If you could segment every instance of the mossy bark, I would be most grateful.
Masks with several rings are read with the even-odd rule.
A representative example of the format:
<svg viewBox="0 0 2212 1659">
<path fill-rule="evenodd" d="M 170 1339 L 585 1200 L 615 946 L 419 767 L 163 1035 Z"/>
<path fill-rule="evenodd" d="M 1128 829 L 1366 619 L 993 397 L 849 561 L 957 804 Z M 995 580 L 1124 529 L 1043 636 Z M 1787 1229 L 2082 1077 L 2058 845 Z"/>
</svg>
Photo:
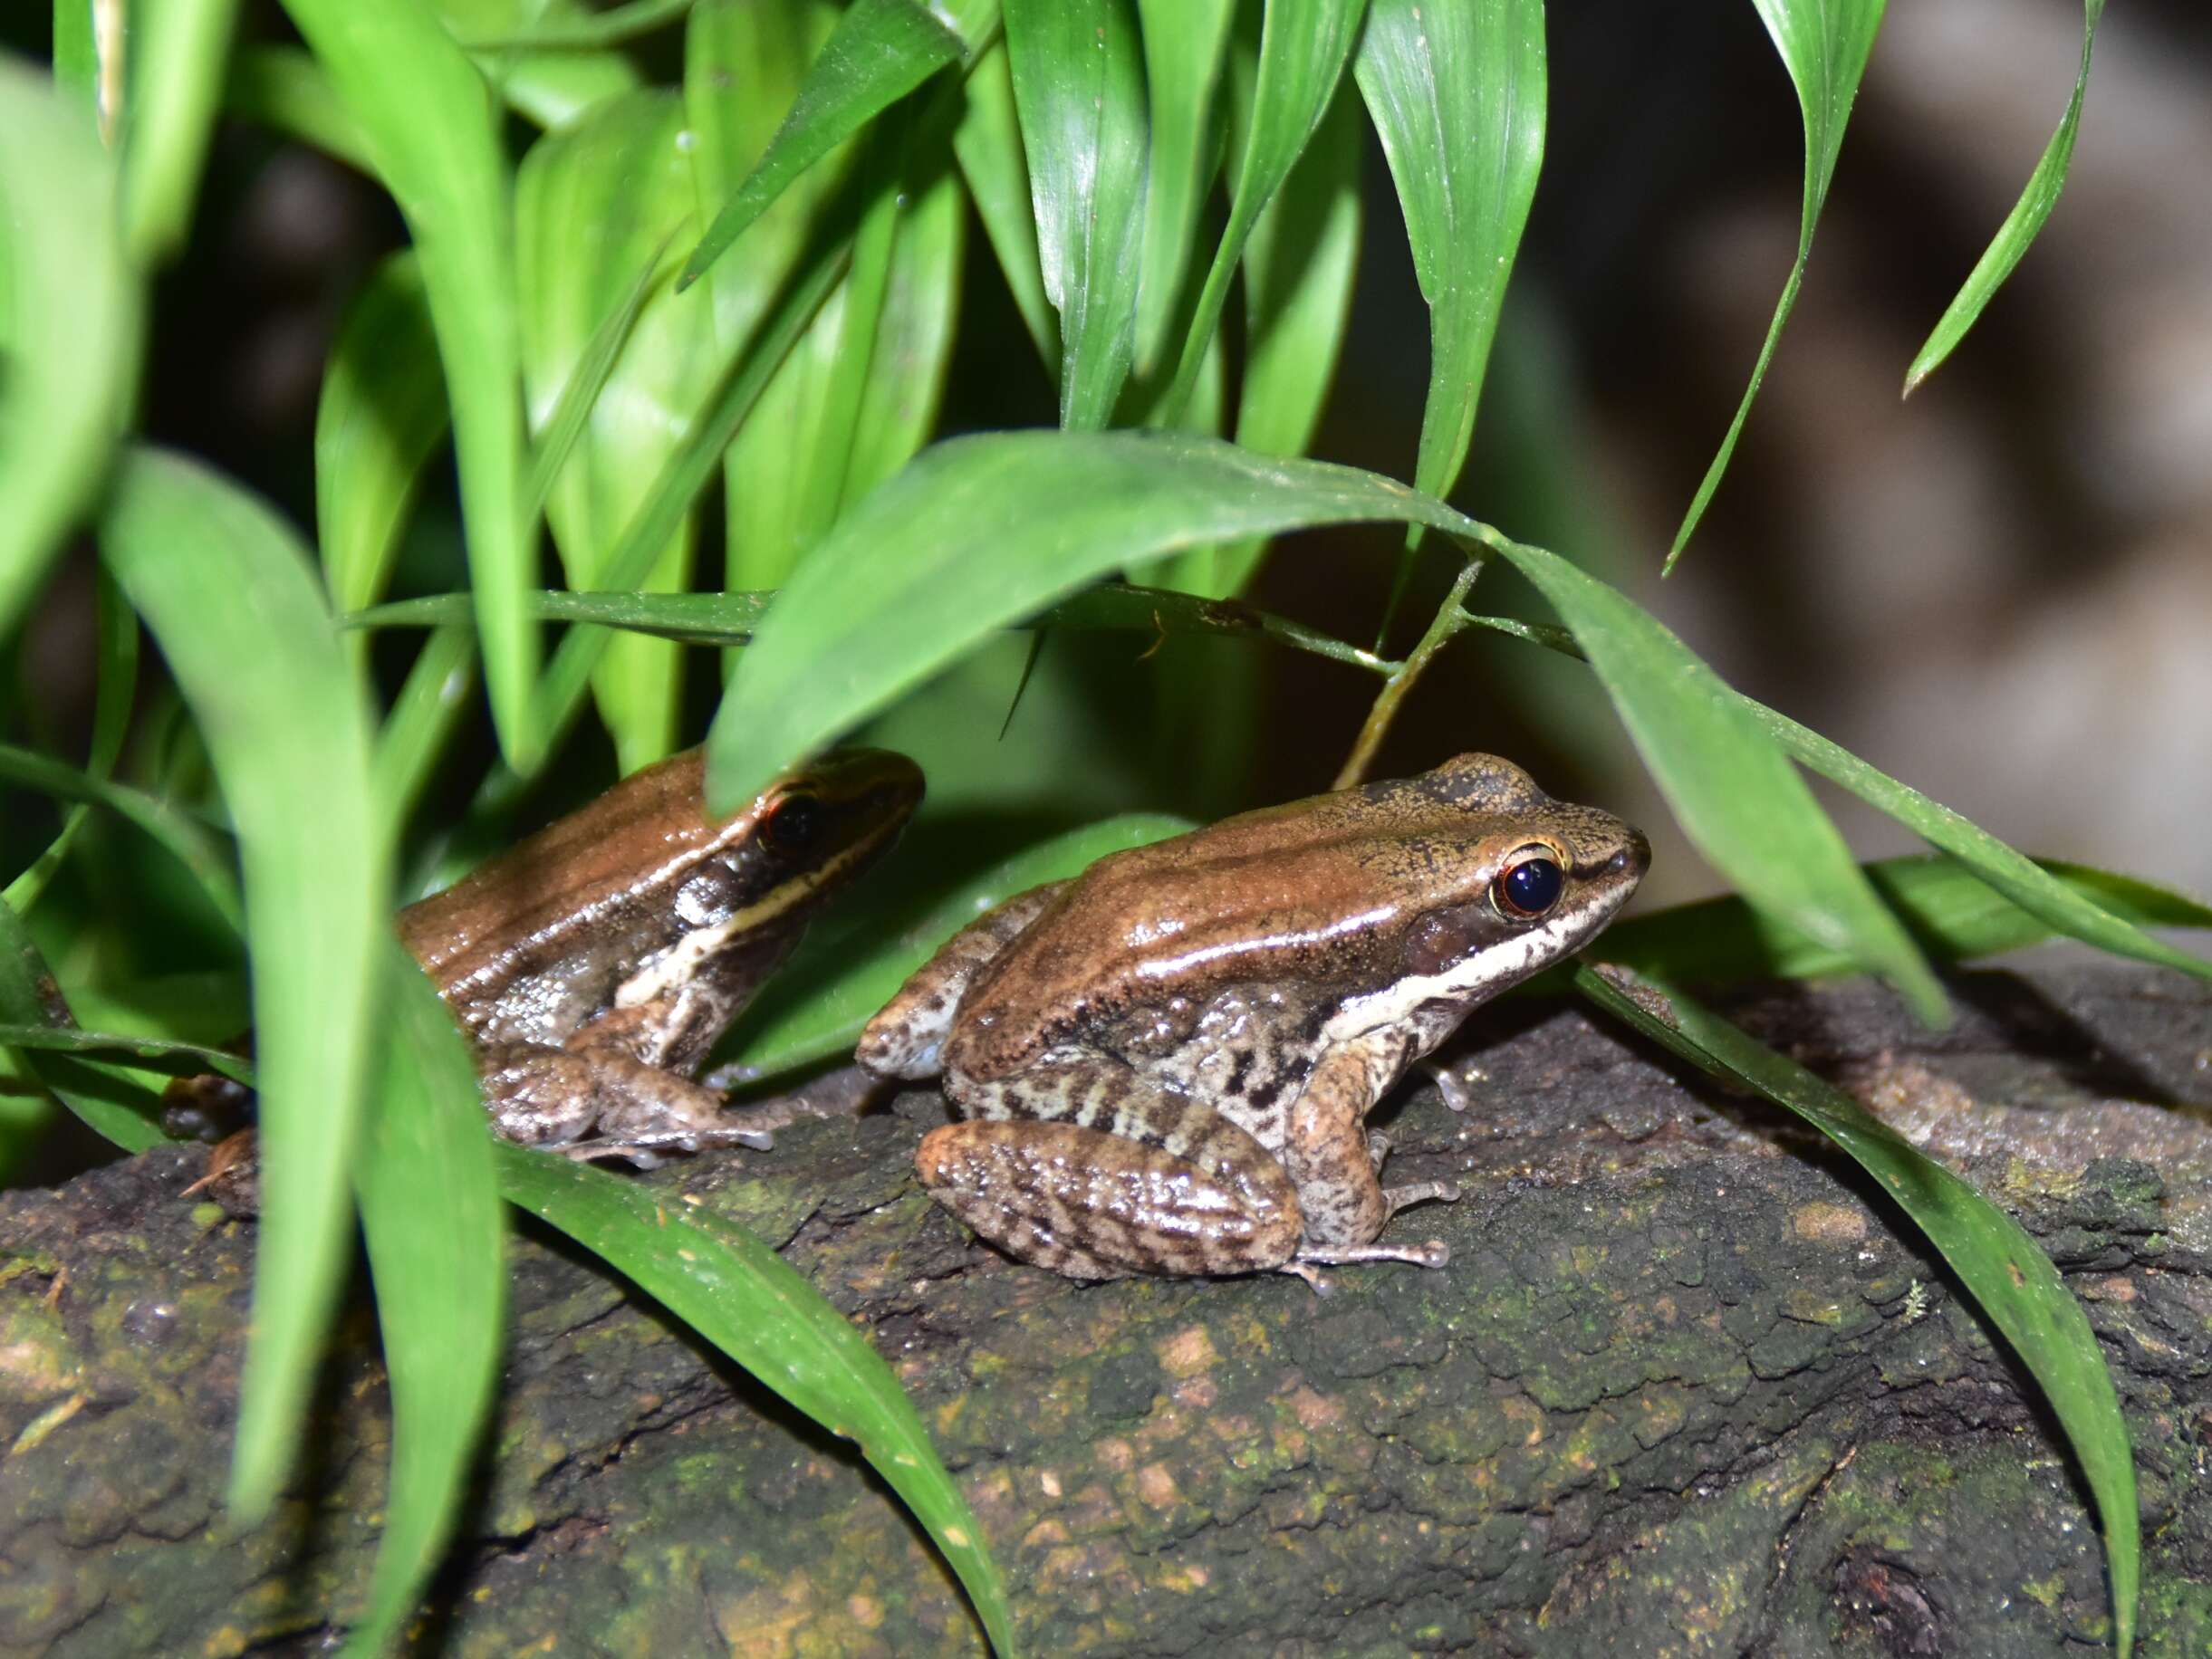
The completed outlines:
<svg viewBox="0 0 2212 1659">
<path fill-rule="evenodd" d="M 942 1106 L 921 1092 L 869 1117 L 794 1124 L 772 1154 L 704 1158 L 649 1176 L 754 1226 L 868 1329 L 914 1395 L 1002 1563 L 1031 1654 L 2048 1654 L 2092 1651 L 2110 1636 L 2103 1560 L 2078 1478 L 2032 1391 L 1907 1222 L 1853 1168 L 1757 1101 L 1732 1098 L 1569 1005 L 1487 1010 L 1455 1048 L 1477 1109 L 1456 1119 L 1424 1083 L 1393 1115 L 1394 1179 L 1459 1175 L 1468 1196 L 1401 1216 L 1397 1230 L 1452 1243 L 1451 1266 L 1342 1269 L 1325 1299 L 1292 1278 L 1078 1286 L 992 1255 L 920 1197 L 906 1162 Z M 351 1311 L 319 1402 L 312 1469 L 272 1526 L 232 1538 L 219 1511 L 247 1301 L 251 1230 L 183 1196 L 205 1154 L 169 1147 L 0 1205 L 0 1652 L 96 1655 L 308 1651 L 360 1606 L 382 1499 L 387 1403 L 365 1303 Z M 981 1640 L 947 1574 L 866 1468 L 573 1251 L 532 1231 L 514 1245 L 514 1336 L 493 1452 L 418 1651 L 476 1654 L 968 1654 Z M 1871 988 L 1774 989 L 1726 1004 L 1738 1020 L 1851 1089 L 2018 1213 L 2063 1268 L 2105 1346 L 2135 1437 L 2147 1549 L 2141 1653 L 2204 1655 L 2212 1639 L 2212 993 L 2178 976 L 2099 966 L 1959 979 L 1960 1021 L 1930 1035 Z"/>
</svg>

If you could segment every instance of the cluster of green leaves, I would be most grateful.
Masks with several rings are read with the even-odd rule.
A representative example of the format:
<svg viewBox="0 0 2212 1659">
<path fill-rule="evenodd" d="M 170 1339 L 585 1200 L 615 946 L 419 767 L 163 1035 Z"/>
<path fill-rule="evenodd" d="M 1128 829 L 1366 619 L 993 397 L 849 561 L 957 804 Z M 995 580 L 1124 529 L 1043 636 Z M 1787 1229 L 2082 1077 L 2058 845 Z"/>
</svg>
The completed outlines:
<svg viewBox="0 0 2212 1659">
<path fill-rule="evenodd" d="M 2200 974 L 2207 964 L 2141 931 L 2212 918 L 2178 896 L 2092 871 L 2043 866 L 1726 684 L 1618 591 L 1445 505 L 1470 450 L 1486 368 L 1543 155 L 1546 68 L 1541 0 L 648 0 L 593 11 L 572 0 L 285 0 L 305 48 L 236 41 L 235 0 L 163 0 L 129 40 L 101 37 L 85 0 L 56 0 L 53 75 L 0 62 L 0 632 L 18 626 L 72 530 L 96 528 L 103 571 L 96 740 L 84 766 L 0 747 L 0 773 L 73 805 L 0 909 L 0 1018 L 24 1071 L 123 1147 L 152 1144 L 161 1076 L 225 1060 L 149 985 L 118 983 L 40 914 L 98 807 L 172 856 L 214 927 L 250 954 L 266 1195 L 232 1499 L 242 1521 L 262 1518 L 287 1476 L 359 1214 L 384 1332 L 396 1419 L 388 1530 L 351 1644 L 375 1652 L 407 1619 L 448 1534 L 497 1375 L 503 1197 L 580 1240 L 818 1421 L 855 1439 L 957 1570 L 995 1645 L 1012 1652 L 1005 1595 L 980 1530 L 882 1361 L 774 1253 L 708 1216 L 669 1217 L 620 1180 L 489 1144 L 459 1039 L 385 925 L 399 870 L 432 842 L 413 810 L 482 680 L 503 759 L 478 789 L 471 825 L 495 827 L 589 709 L 630 770 L 681 737 L 684 647 L 743 647 L 708 734 L 710 795 L 722 807 L 866 722 L 880 740 L 983 717 L 963 670 L 1008 627 L 1253 634 L 1380 679 L 1355 777 L 1410 684 L 1458 632 L 1490 627 L 1587 661 L 1688 837 L 1745 897 L 1616 930 L 1615 951 L 1665 983 L 1756 972 L 1879 973 L 1932 1021 L 1945 1008 L 1930 964 L 2059 934 Z M 358 167 L 391 194 L 411 242 L 362 284 L 328 363 L 316 433 L 313 549 L 230 481 L 130 440 L 147 274 L 182 245 L 212 124 L 223 109 Z M 1675 993 L 1669 1016 L 1587 975 L 1582 989 L 1696 1063 L 1744 1081 L 1820 1124 L 1897 1194 L 2045 1387 L 2086 1471 L 2108 1542 L 2119 1645 L 2132 1631 L 2137 1550 L 2129 1441 L 2086 1320 L 2048 1262 L 2008 1218 L 1843 1099 Z M 1178 825 L 1115 813 L 1111 766 L 1097 813 L 925 902 L 902 927 L 873 916 L 799 964 L 740 1034 L 735 1058 L 769 1077 L 835 1053 L 899 979 L 979 906 Z M 1412 484 L 1295 458 L 1309 446 L 1341 346 L 1361 225 L 1361 124 L 1385 150 L 1431 323 L 1432 363 Z M 1447 602 L 1402 660 L 1232 605 L 1269 536 L 1357 521 L 1390 524 L 1459 571 Z M 1800 98 L 1807 146 L 1799 253 L 1740 409 L 1676 538 L 1678 555 L 1720 476 L 1794 300 L 1882 6 L 1880 0 L 1754 0 Z M 947 369 L 972 210 L 1058 404 L 1062 429 L 929 443 Z M 2025 194 L 1909 371 L 1916 385 L 1957 341 L 2049 214 L 2073 144 L 2082 82 Z M 468 593 L 380 608 L 421 514 L 422 480 L 448 442 L 457 471 Z M 1805 784 L 1814 770 L 1925 835 L 1935 860 L 1861 869 Z M 1470 613 L 1470 588 L 1499 559 L 1528 579 L 1564 627 Z M 376 697 L 363 623 L 431 623 L 397 692 Z M 159 640 L 175 686 L 133 743 L 139 624 Z M 694 548 L 718 479 L 726 592 L 697 592 Z M 680 43 L 678 82 L 653 82 L 633 40 Z M 931 754 L 936 811 L 979 799 Z M 543 527 L 566 589 L 540 591 Z"/>
</svg>

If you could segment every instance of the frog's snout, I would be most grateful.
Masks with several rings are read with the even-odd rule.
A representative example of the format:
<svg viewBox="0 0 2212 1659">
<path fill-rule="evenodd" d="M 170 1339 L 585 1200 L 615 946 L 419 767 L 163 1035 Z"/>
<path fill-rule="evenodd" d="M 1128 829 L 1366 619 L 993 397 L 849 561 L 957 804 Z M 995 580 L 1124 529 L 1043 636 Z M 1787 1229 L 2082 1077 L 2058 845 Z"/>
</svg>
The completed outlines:
<svg viewBox="0 0 2212 1659">
<path fill-rule="evenodd" d="M 1648 870 L 1650 860 L 1650 848 L 1647 838 L 1640 831 L 1630 826 L 1626 842 L 1614 855 L 1606 867 L 1609 874 L 1640 879 Z"/>
</svg>

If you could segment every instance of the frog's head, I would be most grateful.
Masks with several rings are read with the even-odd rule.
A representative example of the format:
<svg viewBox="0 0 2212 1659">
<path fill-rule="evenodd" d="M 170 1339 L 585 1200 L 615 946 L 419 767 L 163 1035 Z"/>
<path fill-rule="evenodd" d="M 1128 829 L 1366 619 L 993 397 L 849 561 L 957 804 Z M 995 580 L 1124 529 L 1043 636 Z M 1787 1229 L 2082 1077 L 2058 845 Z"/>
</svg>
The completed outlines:
<svg viewBox="0 0 2212 1659">
<path fill-rule="evenodd" d="M 1552 800 L 1518 765 L 1492 755 L 1470 753 L 1391 786 L 1403 821 L 1399 855 L 1419 866 L 1414 916 L 1403 934 L 1404 967 L 1435 995 L 1487 997 L 1572 953 L 1600 932 L 1634 892 L 1649 863 L 1649 843 L 1631 825 L 1601 810 Z"/>
<path fill-rule="evenodd" d="M 889 850 L 924 794 L 921 771 L 906 756 L 887 751 L 854 750 L 828 754 L 776 779 L 745 809 L 715 828 L 710 850 L 675 897 L 678 918 L 686 926 L 727 928 L 755 936 L 803 923 L 826 897 L 849 885 Z"/>
</svg>

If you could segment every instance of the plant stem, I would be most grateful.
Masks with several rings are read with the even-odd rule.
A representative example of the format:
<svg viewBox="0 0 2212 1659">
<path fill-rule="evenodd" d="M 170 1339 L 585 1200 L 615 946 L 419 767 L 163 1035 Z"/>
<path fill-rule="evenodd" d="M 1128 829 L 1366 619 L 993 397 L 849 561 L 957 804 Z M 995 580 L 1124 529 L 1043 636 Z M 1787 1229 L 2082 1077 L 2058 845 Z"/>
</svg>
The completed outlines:
<svg viewBox="0 0 2212 1659">
<path fill-rule="evenodd" d="M 1472 620 L 1463 609 L 1463 600 L 1483 567 L 1480 558 L 1470 558 L 1458 574 L 1420 641 L 1410 655 L 1386 677 L 1351 753 L 1332 786 L 1342 791 L 1361 782 L 1406 694 L 1437 652 Z"/>
</svg>

